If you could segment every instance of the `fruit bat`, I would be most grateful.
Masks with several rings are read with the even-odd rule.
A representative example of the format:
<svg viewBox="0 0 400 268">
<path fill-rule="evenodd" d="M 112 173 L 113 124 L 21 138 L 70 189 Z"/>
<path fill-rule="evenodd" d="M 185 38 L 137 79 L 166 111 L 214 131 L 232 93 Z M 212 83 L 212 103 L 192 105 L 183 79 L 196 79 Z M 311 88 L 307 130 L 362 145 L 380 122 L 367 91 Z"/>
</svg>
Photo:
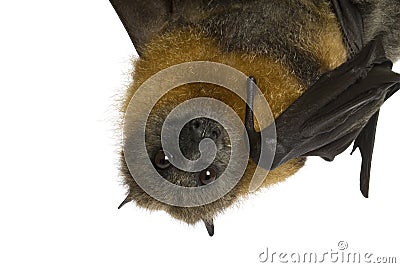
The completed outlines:
<svg viewBox="0 0 400 268">
<path fill-rule="evenodd" d="M 126 154 L 122 148 L 120 162 L 121 172 L 128 190 L 127 196 L 119 208 L 131 201 L 148 210 L 164 210 L 175 218 L 191 224 L 203 221 L 210 236 L 214 234 L 213 219 L 226 208 L 236 203 L 240 198 L 248 195 L 252 176 L 258 166 L 270 171 L 260 186 L 265 187 L 281 181 L 292 175 L 303 166 L 307 156 L 319 156 L 330 162 L 353 143 L 353 151 L 359 147 L 362 158 L 360 177 L 360 188 L 363 195 L 367 198 L 374 141 L 380 106 L 400 88 L 400 75 L 392 71 L 392 63 L 400 58 L 400 1 L 396 0 L 267 0 L 251 0 L 247 1 L 229 0 L 156 0 L 148 1 L 126 0 L 109 0 L 123 24 L 139 56 L 134 62 L 133 81 L 121 101 L 121 113 L 129 120 L 135 120 L 134 116 L 129 116 L 128 105 L 140 86 L 153 75 L 171 66 L 187 62 L 204 61 L 221 63 L 233 67 L 248 76 L 246 88 L 246 102 L 224 87 L 207 83 L 193 83 L 180 86 L 169 91 L 157 103 L 151 111 L 146 123 L 146 156 L 163 179 L 175 185 L 195 188 L 215 183 L 227 167 L 232 145 L 224 128 L 214 120 L 202 117 L 191 120 L 181 130 L 179 136 L 179 148 L 185 157 L 193 160 L 199 157 L 199 145 L 202 139 L 208 138 L 214 141 L 217 151 L 211 165 L 198 172 L 186 172 L 171 164 L 171 156 L 164 151 L 161 144 L 161 128 L 169 112 L 181 103 L 193 98 L 210 97 L 228 104 L 240 117 L 248 137 L 248 161 L 245 171 L 231 190 L 219 199 L 202 205 L 189 207 L 166 204 L 152 197 L 138 185 L 133 174 L 140 174 L 141 167 L 128 168 Z M 256 87 L 269 103 L 274 123 L 262 128 L 254 118 Z M 264 133 L 268 133 L 273 127 L 277 137 L 272 150 L 270 141 L 261 138 Z M 274 157 L 262 157 L 262 152 L 273 150 Z M 147 99 L 135 100 L 134 106 L 151 100 L 151 96 Z M 135 130 L 123 143 L 136 138 Z"/>
</svg>

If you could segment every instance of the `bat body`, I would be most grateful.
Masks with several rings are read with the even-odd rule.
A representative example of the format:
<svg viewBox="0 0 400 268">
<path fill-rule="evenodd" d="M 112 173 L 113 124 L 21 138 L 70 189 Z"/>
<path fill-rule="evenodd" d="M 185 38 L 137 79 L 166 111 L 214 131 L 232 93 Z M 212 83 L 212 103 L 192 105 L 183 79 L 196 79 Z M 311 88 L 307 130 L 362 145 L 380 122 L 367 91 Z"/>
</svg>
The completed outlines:
<svg viewBox="0 0 400 268">
<path fill-rule="evenodd" d="M 380 106 L 399 88 L 400 78 L 391 71 L 391 62 L 400 58 L 400 0 L 374 1 L 314 1 L 310 0 L 242 1 L 225 0 L 213 1 L 156 1 L 111 1 L 129 34 L 140 56 L 135 62 L 133 81 L 127 91 L 121 106 L 121 112 L 126 116 L 129 104 L 137 91 L 149 78 L 168 67 L 183 63 L 201 61 L 221 63 L 233 67 L 248 76 L 256 78 L 258 87 L 269 104 L 277 130 L 276 158 L 270 171 L 262 184 L 262 188 L 282 181 L 293 174 L 304 165 L 306 156 L 315 155 L 331 160 L 355 141 L 355 147 L 359 147 L 363 157 L 361 180 L 361 189 L 364 195 L 368 194 L 369 167 L 372 155 L 373 139 Z M 210 167 L 200 172 L 186 172 L 170 164 L 161 144 L 161 131 L 163 123 L 170 112 L 181 103 L 194 98 L 205 97 L 216 99 L 230 106 L 244 122 L 250 138 L 255 137 L 250 146 L 250 158 L 244 173 L 234 188 L 218 200 L 199 206 L 186 207 L 167 204 L 155 199 L 139 186 L 126 162 L 126 152 L 121 152 L 121 170 L 129 192 L 121 206 L 131 201 L 149 210 L 164 210 L 175 218 L 191 224 L 203 220 L 210 235 L 214 232 L 213 219 L 226 208 L 232 205 L 241 197 L 248 195 L 251 179 L 258 165 L 263 166 L 257 154 L 261 142 L 257 143 L 257 133 L 263 133 L 259 123 L 249 125 L 250 105 L 231 91 L 223 87 L 207 83 L 190 83 L 172 89 L 158 101 L 149 115 L 146 126 L 146 157 L 150 159 L 160 175 L 167 181 L 175 185 L 186 187 L 197 187 L 211 183 L 227 168 L 232 148 L 232 144 L 225 129 L 218 123 L 206 118 L 197 118 L 187 123 L 180 132 L 179 145 L 183 155 L 192 161 L 200 157 L 199 143 L 205 138 L 212 139 L 218 151 Z M 355 70 L 354 65 L 361 66 L 360 72 L 354 71 L 355 80 L 337 87 L 336 82 Z M 134 139 L 138 134 L 134 128 L 125 140 Z M 146 104 L 150 99 L 135 99 L 136 105 Z M 140 176 L 140 167 L 135 167 L 135 175 Z M 136 120 L 128 115 L 127 120 Z"/>
</svg>

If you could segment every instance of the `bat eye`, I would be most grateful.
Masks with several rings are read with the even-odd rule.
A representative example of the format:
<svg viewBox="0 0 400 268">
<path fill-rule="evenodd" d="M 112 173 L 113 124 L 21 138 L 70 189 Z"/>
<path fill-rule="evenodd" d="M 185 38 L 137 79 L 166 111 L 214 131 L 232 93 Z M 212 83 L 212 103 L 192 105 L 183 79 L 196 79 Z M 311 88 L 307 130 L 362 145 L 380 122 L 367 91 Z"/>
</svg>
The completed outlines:
<svg viewBox="0 0 400 268">
<path fill-rule="evenodd" d="M 154 160 L 156 167 L 158 167 L 160 169 L 165 169 L 169 167 L 171 163 L 170 162 L 168 157 L 163 151 L 159 151 L 156 155 Z"/>
<path fill-rule="evenodd" d="M 216 179 L 217 175 L 217 173 L 215 169 L 211 167 L 210 167 L 205 170 L 204 170 L 200 173 L 200 177 L 199 177 L 202 184 L 205 185 L 212 183 Z"/>
</svg>

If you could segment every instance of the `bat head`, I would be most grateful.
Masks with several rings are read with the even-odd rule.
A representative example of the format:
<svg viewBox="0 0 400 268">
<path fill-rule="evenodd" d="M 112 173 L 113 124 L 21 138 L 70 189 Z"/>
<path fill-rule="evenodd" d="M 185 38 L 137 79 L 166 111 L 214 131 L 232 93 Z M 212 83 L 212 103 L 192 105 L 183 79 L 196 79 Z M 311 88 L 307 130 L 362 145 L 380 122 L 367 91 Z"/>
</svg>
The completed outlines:
<svg viewBox="0 0 400 268">
<path fill-rule="evenodd" d="M 179 129 L 178 142 L 179 150 L 186 159 L 194 161 L 202 157 L 201 144 L 204 140 L 212 141 L 216 150 L 215 155 L 205 168 L 192 172 L 185 171 L 190 167 L 179 168 L 170 163 L 174 155 L 163 149 L 162 138 L 162 126 L 173 109 L 188 100 L 198 98 L 212 98 L 226 104 L 237 114 L 241 121 L 245 120 L 246 103 L 232 91 L 224 87 L 208 83 L 193 83 L 180 85 L 170 90 L 159 99 L 151 94 L 141 98 L 136 95 L 140 87 L 154 75 L 172 66 L 184 63 L 202 61 L 221 63 L 233 67 L 247 76 L 257 77 L 258 87 L 269 104 L 273 119 L 280 115 L 286 108 L 302 94 L 307 84 L 294 74 L 293 70 L 283 62 L 268 56 L 254 49 L 232 49 L 208 31 L 211 21 L 222 22 L 215 19 L 215 14 L 227 14 L 241 10 L 241 1 L 214 1 L 217 4 L 209 6 L 213 1 L 111 1 L 126 29 L 140 57 L 136 60 L 132 83 L 125 94 L 121 109 L 125 119 L 132 123 L 129 133 L 125 136 L 124 144 L 136 139 L 140 136 L 142 129 L 136 128 L 134 122 L 145 115 L 131 115 L 128 108 L 131 105 L 142 107 L 154 99 L 158 99 L 148 115 L 145 127 L 145 153 L 128 152 L 138 158 L 147 158 L 162 179 L 171 184 L 187 188 L 198 189 L 208 185 L 216 184 L 227 169 L 232 155 L 232 146 L 235 142 L 228 134 L 227 129 L 216 120 L 201 116 L 194 118 L 187 122 Z M 249 193 L 249 185 L 258 165 L 251 160 L 246 161 L 245 169 L 239 178 L 231 178 L 238 181 L 228 192 L 218 199 L 195 206 L 179 206 L 163 202 L 151 195 L 138 184 L 137 177 L 144 177 L 142 166 L 129 166 L 126 156 L 127 152 L 123 150 L 121 154 L 121 171 L 128 189 L 128 194 L 121 206 L 131 201 L 149 210 L 164 210 L 173 217 L 190 224 L 200 221 L 204 222 L 210 235 L 214 233 L 213 218 Z M 269 172 L 262 185 L 266 186 L 282 181 L 304 165 L 304 158 L 295 158 Z M 318 48 L 315 57 L 321 57 L 319 71 L 339 63 L 345 57 L 334 53 L 318 54 Z M 262 27 L 261 22 L 253 19 L 254 26 Z M 162 84 L 174 79 L 170 77 L 158 83 Z M 261 118 L 267 120 L 272 116 L 265 114 Z M 169 195 L 160 189 L 158 195 Z M 332 38 L 340 40 L 340 34 L 336 35 Z M 225 25 L 227 31 L 232 30 L 229 25 Z M 180 77 L 182 73 L 176 73 L 175 77 Z M 259 129 L 260 120 L 255 127 Z M 244 155 L 245 160 L 249 155 Z"/>
</svg>

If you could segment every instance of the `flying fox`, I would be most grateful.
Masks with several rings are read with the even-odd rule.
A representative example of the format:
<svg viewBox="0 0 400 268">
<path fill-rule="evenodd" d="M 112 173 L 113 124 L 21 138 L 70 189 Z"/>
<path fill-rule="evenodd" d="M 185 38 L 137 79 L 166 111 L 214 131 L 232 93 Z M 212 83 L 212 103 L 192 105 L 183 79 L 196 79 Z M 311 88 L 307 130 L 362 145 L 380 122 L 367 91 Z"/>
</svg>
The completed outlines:
<svg viewBox="0 0 400 268">
<path fill-rule="evenodd" d="M 351 145 L 361 153 L 360 191 L 368 198 L 371 161 L 379 111 L 384 102 L 400 88 L 400 76 L 391 70 L 393 63 L 400 58 L 400 0 L 394 0 L 199 0 L 153 0 L 149 1 L 127 0 L 109 0 L 122 22 L 139 56 L 134 62 L 132 82 L 126 91 L 120 104 L 120 110 L 125 120 L 134 121 L 143 115 L 130 115 L 129 105 L 141 106 L 156 96 L 149 93 L 146 98 L 134 97 L 140 87 L 156 74 L 172 66 L 193 62 L 213 62 L 232 67 L 249 78 L 244 90 L 248 96 L 246 100 L 224 87 L 210 83 L 187 83 L 170 90 L 159 99 L 147 117 L 145 132 L 146 155 L 135 155 L 135 150 L 127 152 L 124 145 L 137 138 L 139 132 L 133 127 L 123 141 L 120 158 L 120 169 L 128 193 L 119 208 L 131 201 L 150 211 L 163 210 L 175 218 L 191 225 L 203 220 L 210 237 L 214 234 L 214 218 L 242 198 L 252 193 L 249 189 L 253 175 L 258 167 L 269 170 L 259 189 L 283 181 L 303 167 L 308 156 L 319 156 L 326 160 L 331 161 Z M 148 158 L 152 166 L 163 180 L 180 187 L 195 189 L 212 185 L 219 181 L 228 165 L 233 148 L 227 130 L 216 120 L 204 117 L 195 118 L 183 126 L 179 133 L 179 150 L 188 160 L 197 160 L 201 154 L 199 147 L 203 139 L 213 140 L 216 150 L 215 156 L 203 170 L 188 172 L 174 165 L 171 160 L 173 156 L 162 147 L 162 127 L 169 113 L 183 102 L 194 98 L 211 98 L 222 102 L 232 108 L 242 121 L 248 140 L 248 154 L 243 156 L 247 161 L 243 174 L 237 178 L 237 183 L 226 194 L 214 201 L 194 206 L 180 206 L 163 202 L 155 198 L 139 185 L 136 177 L 140 177 L 143 166 L 129 166 L 127 154 L 133 159 L 141 157 Z M 262 128 L 254 117 L 256 87 L 268 103 L 274 123 Z M 274 157 L 260 157 L 272 147 L 262 136 L 272 129 L 276 135 L 273 151 Z"/>
</svg>

